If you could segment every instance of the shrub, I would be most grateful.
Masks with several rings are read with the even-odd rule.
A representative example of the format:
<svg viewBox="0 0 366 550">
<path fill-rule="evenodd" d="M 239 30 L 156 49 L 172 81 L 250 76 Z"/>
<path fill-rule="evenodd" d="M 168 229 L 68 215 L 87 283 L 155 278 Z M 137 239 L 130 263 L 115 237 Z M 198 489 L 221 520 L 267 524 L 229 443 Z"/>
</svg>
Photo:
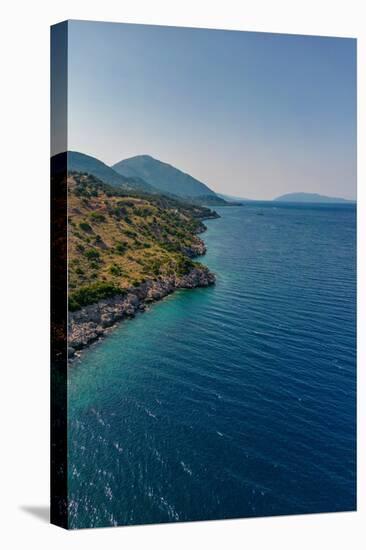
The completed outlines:
<svg viewBox="0 0 366 550">
<path fill-rule="evenodd" d="M 115 245 L 115 251 L 120 254 L 123 254 L 127 249 L 127 247 L 125 243 L 120 242 Z"/>
<path fill-rule="evenodd" d="M 99 251 L 92 249 L 90 249 L 85 252 L 85 257 L 90 261 L 99 261 L 100 259 L 100 255 Z"/>
<path fill-rule="evenodd" d="M 125 294 L 125 291 L 124 291 L 114 284 L 103 282 L 98 282 L 85 286 L 76 291 L 72 292 L 69 296 L 69 311 L 75 311 L 85 306 L 106 298 L 111 297 L 117 294 Z"/>
<path fill-rule="evenodd" d="M 89 216 L 91 220 L 97 222 L 97 223 L 101 223 L 106 221 L 106 219 L 104 215 L 98 212 L 91 212 Z"/>
<path fill-rule="evenodd" d="M 90 225 L 88 223 L 84 222 L 80 222 L 79 225 L 80 229 L 82 229 L 84 231 L 88 232 L 92 231 L 92 229 Z"/>
<path fill-rule="evenodd" d="M 117 206 L 115 210 L 118 211 L 118 215 L 121 216 L 127 214 L 127 210 L 124 205 L 124 202 L 122 201 L 118 201 L 117 204 Z"/>
<path fill-rule="evenodd" d="M 162 243 L 162 247 L 169 252 L 179 252 L 181 249 L 180 245 L 178 243 L 170 242 L 165 242 L 167 243 Z"/>
<path fill-rule="evenodd" d="M 111 210 L 111 212 L 115 217 L 120 218 L 121 218 L 126 215 L 127 211 L 126 208 L 116 206 L 118 207 L 113 207 Z"/>
<path fill-rule="evenodd" d="M 194 266 L 194 262 L 189 259 L 184 257 L 181 257 L 178 262 L 177 269 L 179 275 L 184 275 L 188 273 Z"/>
<path fill-rule="evenodd" d="M 115 264 L 114 264 L 110 266 L 109 270 L 112 275 L 116 276 L 120 276 L 122 275 L 122 271 L 121 267 Z"/>
<path fill-rule="evenodd" d="M 154 260 L 151 264 L 150 268 L 151 272 L 155 275 L 159 275 L 160 271 L 161 264 L 159 260 Z"/>
<path fill-rule="evenodd" d="M 80 183 L 76 186 L 75 191 L 75 195 L 79 197 L 88 197 L 90 196 L 88 191 L 82 183 Z"/>
</svg>

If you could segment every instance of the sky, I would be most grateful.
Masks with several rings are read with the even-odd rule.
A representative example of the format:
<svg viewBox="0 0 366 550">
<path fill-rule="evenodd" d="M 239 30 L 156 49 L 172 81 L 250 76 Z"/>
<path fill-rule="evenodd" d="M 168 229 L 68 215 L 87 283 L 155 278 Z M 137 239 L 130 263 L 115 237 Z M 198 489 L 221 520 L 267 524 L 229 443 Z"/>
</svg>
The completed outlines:
<svg viewBox="0 0 366 550">
<path fill-rule="evenodd" d="M 288 192 L 311 192 L 354 199 L 356 195 L 356 40 L 347 38 L 334 38 L 93 22 L 70 21 L 68 37 L 68 149 L 92 155 L 109 165 L 138 154 L 148 154 L 191 174 L 217 192 L 253 199 L 270 199 Z"/>
</svg>

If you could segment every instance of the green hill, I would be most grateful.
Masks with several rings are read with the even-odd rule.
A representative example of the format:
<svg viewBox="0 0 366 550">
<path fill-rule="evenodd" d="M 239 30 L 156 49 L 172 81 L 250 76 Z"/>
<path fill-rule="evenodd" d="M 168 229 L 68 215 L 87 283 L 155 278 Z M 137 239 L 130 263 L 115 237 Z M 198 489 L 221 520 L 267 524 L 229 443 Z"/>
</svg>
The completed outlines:
<svg viewBox="0 0 366 550">
<path fill-rule="evenodd" d="M 112 186 L 128 191 L 154 193 L 158 192 L 153 187 L 138 177 L 127 177 L 123 176 L 96 158 L 79 152 L 72 151 L 68 151 L 67 155 L 68 171 L 90 174 L 96 177 L 103 182 Z M 57 162 L 57 156 L 53 159 Z"/>
<path fill-rule="evenodd" d="M 206 267 L 193 261 L 192 258 L 205 252 L 204 242 L 196 235 L 205 229 L 201 219 L 218 216 L 207 208 L 184 203 L 161 195 L 132 194 L 105 184 L 93 176 L 74 172 L 68 176 L 68 213 L 69 309 L 73 311 L 104 298 L 120 293 L 149 281 L 179 278 L 193 270 L 209 273 Z"/>
<path fill-rule="evenodd" d="M 115 171 L 126 177 L 139 177 L 161 192 L 166 193 L 194 201 L 206 202 L 210 204 L 225 204 L 224 200 L 216 195 L 208 186 L 188 174 L 183 172 L 169 164 L 160 161 L 148 155 L 140 155 L 120 161 L 112 166 Z"/>
</svg>

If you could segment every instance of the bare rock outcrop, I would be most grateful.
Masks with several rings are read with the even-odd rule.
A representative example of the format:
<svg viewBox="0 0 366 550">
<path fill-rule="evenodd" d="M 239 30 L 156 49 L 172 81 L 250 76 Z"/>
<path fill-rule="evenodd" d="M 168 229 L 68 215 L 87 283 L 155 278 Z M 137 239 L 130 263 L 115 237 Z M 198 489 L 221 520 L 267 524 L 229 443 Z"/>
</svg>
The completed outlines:
<svg viewBox="0 0 366 550">
<path fill-rule="evenodd" d="M 143 311 L 147 304 L 161 299 L 180 288 L 192 289 L 198 287 L 206 287 L 215 284 L 215 276 L 205 266 L 193 267 L 186 275 L 163 277 L 146 282 L 136 287 L 132 287 L 124 294 L 118 295 L 105 299 L 74 312 L 69 312 L 68 329 L 69 358 L 72 359 L 77 351 L 89 345 L 104 335 L 107 330 L 121 320 L 135 316 L 138 311 Z"/>
</svg>

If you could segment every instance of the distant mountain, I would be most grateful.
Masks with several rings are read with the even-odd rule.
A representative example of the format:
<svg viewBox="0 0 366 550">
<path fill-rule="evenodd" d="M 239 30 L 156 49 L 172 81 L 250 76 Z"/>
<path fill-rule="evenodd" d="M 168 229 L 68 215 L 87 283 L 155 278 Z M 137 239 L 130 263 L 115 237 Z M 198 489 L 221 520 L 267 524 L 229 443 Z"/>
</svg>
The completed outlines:
<svg viewBox="0 0 366 550">
<path fill-rule="evenodd" d="M 302 202 L 325 203 L 351 203 L 355 201 L 353 201 L 342 198 L 326 196 L 314 193 L 296 192 L 298 193 L 290 193 L 282 195 L 272 200 L 275 201 L 288 202 Z"/>
<path fill-rule="evenodd" d="M 94 157 L 78 152 L 72 151 L 68 151 L 68 171 L 80 172 L 95 176 L 103 182 L 112 186 L 120 188 L 127 191 L 134 191 L 150 193 L 155 193 L 158 191 L 138 177 L 126 177 L 118 173 L 101 161 Z M 57 162 L 57 154 L 52 160 Z"/>
<path fill-rule="evenodd" d="M 243 202 L 249 202 L 253 200 L 253 199 L 246 198 L 229 195 L 218 193 L 217 194 L 218 196 L 227 201 L 236 202 L 238 203 Z"/>
<path fill-rule="evenodd" d="M 162 162 L 148 155 L 140 155 L 120 161 L 111 167 L 122 176 L 129 177 L 139 177 L 161 192 L 166 193 L 187 199 L 198 200 L 212 204 L 224 203 L 224 200 L 218 197 L 208 186 L 186 173 L 164 162 Z"/>
</svg>

